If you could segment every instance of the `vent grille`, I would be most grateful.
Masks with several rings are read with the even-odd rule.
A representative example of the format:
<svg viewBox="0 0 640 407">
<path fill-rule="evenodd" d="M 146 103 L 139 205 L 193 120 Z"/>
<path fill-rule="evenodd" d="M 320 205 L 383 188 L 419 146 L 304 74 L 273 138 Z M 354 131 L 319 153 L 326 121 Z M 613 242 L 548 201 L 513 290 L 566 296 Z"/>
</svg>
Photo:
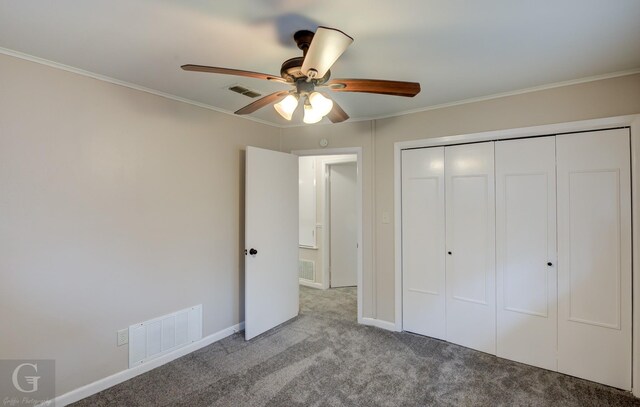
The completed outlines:
<svg viewBox="0 0 640 407">
<path fill-rule="evenodd" d="M 202 338 L 202 304 L 193 307 L 129 326 L 129 368 L 139 365 L 194 342 Z"/>
<path fill-rule="evenodd" d="M 309 260 L 305 260 L 299 259 L 299 278 L 310 281 L 315 281 L 315 262 Z"/>
<path fill-rule="evenodd" d="M 255 98 L 262 95 L 262 94 L 254 90 L 252 90 L 241 85 L 233 85 L 228 88 L 229 90 L 243 95 L 251 98 Z"/>
</svg>

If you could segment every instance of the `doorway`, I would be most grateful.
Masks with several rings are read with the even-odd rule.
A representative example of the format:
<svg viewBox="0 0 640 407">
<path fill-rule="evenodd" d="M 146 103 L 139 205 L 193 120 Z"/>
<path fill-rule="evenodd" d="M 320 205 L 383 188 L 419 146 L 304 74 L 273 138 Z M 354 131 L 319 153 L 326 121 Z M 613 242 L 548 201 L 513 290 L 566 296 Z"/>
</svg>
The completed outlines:
<svg viewBox="0 0 640 407">
<path fill-rule="evenodd" d="M 362 318 L 361 293 L 362 283 L 362 211 L 361 148 L 301 151 L 293 151 L 299 158 L 299 285 L 321 290 L 334 289 L 350 291 L 357 296 L 357 315 L 359 323 Z"/>
</svg>

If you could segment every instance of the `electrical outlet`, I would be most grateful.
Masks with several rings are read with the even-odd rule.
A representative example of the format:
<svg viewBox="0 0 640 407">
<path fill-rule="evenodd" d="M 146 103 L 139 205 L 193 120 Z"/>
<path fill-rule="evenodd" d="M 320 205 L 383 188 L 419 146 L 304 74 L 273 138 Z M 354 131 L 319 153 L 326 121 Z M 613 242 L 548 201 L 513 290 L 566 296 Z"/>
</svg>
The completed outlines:
<svg viewBox="0 0 640 407">
<path fill-rule="evenodd" d="M 117 346 L 122 346 L 128 343 L 129 337 L 128 333 L 128 329 L 124 329 L 117 331 Z"/>
</svg>

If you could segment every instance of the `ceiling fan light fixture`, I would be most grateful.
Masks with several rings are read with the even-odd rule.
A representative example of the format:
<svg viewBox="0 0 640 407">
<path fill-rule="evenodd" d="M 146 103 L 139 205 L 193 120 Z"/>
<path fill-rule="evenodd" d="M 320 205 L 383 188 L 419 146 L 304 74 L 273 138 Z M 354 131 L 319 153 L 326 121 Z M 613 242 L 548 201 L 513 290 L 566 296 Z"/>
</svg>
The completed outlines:
<svg viewBox="0 0 640 407">
<path fill-rule="evenodd" d="M 307 124 L 313 124 L 319 122 L 323 117 L 324 116 L 318 113 L 320 112 L 311 105 L 312 104 L 305 103 L 304 108 L 304 113 L 303 122 Z"/>
<path fill-rule="evenodd" d="M 314 92 L 309 95 L 309 102 L 315 111 L 317 111 L 319 115 L 323 117 L 327 115 L 331 111 L 333 107 L 333 101 L 325 96 L 318 92 Z"/>
<path fill-rule="evenodd" d="M 303 56 L 291 58 L 281 63 L 280 76 L 250 71 L 229 68 L 189 64 L 180 66 L 186 71 L 211 73 L 237 76 L 279 82 L 294 87 L 288 91 L 276 91 L 260 98 L 234 112 L 237 116 L 250 114 L 269 105 L 274 105 L 275 109 L 285 120 L 290 121 L 302 97 L 304 110 L 303 119 L 305 123 L 317 123 L 325 116 L 331 123 L 339 123 L 349 119 L 349 115 L 338 104 L 323 94 L 313 91 L 317 87 L 323 86 L 330 92 L 354 92 L 411 97 L 420 93 L 420 83 L 411 82 L 369 79 L 330 79 L 331 75 L 330 69 L 336 61 L 346 50 L 353 41 L 351 37 L 338 29 L 319 26 L 315 33 L 304 29 L 296 32 L 293 37 L 299 49 L 303 51 Z M 261 96 L 250 92 L 239 92 L 249 96 Z"/>
<path fill-rule="evenodd" d="M 290 94 L 282 100 L 274 105 L 275 110 L 285 119 L 289 121 L 292 119 L 292 116 L 296 109 L 298 105 L 298 99 L 294 94 Z"/>
</svg>

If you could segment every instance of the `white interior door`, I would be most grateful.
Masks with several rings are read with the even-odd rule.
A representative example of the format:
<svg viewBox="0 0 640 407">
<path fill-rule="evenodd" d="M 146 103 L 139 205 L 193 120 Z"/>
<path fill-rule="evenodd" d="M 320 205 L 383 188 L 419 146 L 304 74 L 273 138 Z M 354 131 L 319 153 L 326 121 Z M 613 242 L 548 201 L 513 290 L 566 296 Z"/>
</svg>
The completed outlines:
<svg viewBox="0 0 640 407">
<path fill-rule="evenodd" d="M 555 136 L 529 139 L 502 141 L 495 143 L 496 185 L 497 334 L 497 356 L 557 371 L 556 353 L 557 349 L 557 300 L 556 251 L 556 180 Z"/>
<path fill-rule="evenodd" d="M 298 263 L 298 156 L 247 146 L 246 157 L 245 207 L 245 247 L 247 251 L 245 258 L 245 339 L 250 339 L 296 316 L 299 310 Z"/>
<path fill-rule="evenodd" d="M 558 278 L 559 284 L 558 371 L 628 390 L 631 388 L 631 250 L 630 142 L 628 129 L 610 130 L 557 136 L 558 206 Z"/>
<path fill-rule="evenodd" d="M 444 146 L 402 151 L 402 268 L 403 310 L 403 329 L 412 332 L 445 340 L 445 208 L 444 165 Z"/>
<path fill-rule="evenodd" d="M 494 177 L 494 142 L 445 147 L 446 210 L 446 241 L 447 245 L 446 268 L 446 330 L 448 341 L 492 354 L 496 354 L 495 275 L 495 200 Z"/>
<path fill-rule="evenodd" d="M 330 282 L 332 287 L 357 286 L 357 213 L 356 206 L 357 166 L 356 162 L 333 164 L 329 166 L 330 204 L 329 212 L 330 234 Z"/>
</svg>

